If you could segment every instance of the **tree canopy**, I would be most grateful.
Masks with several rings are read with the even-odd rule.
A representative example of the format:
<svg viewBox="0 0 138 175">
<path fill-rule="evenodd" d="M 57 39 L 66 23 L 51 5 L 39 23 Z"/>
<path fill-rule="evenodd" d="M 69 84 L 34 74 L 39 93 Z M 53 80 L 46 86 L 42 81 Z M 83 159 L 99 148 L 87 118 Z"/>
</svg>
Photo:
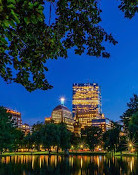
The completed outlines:
<svg viewBox="0 0 138 175">
<path fill-rule="evenodd" d="M 29 92 L 38 89 L 46 90 L 53 87 L 48 82 L 46 78 L 46 71 L 49 71 L 46 65 L 47 59 L 56 59 L 59 57 L 67 58 L 68 54 L 68 49 L 74 48 L 75 53 L 80 55 L 84 52 L 91 56 L 110 58 L 110 53 L 106 49 L 104 43 L 108 41 L 114 45 L 118 43 L 109 32 L 109 35 L 102 27 L 100 23 L 102 21 L 101 16 L 101 11 L 98 0 L 92 0 L 86 1 L 82 0 L 76 1 L 78 0 L 69 1 L 71 0 L 0 0 L 0 70 L 0 76 L 8 83 L 15 82 L 24 86 Z M 121 0 L 121 5 L 118 7 L 124 12 L 126 17 L 132 18 L 137 11 L 137 0 Z M 52 9 L 56 13 L 52 17 Z M 44 9 L 46 10 L 46 14 L 44 13 Z"/>
<path fill-rule="evenodd" d="M 120 11 L 121 9 L 123 13 L 124 11 L 124 16 L 130 19 L 133 17 L 134 17 L 134 16 L 138 11 L 138 0 L 120 0 L 121 2 L 120 6 L 119 4 Z"/>
<path fill-rule="evenodd" d="M 129 129 L 129 123 L 131 119 L 132 116 L 137 112 L 138 112 L 138 95 L 136 94 L 135 93 L 131 99 L 130 97 L 130 101 L 131 102 L 127 103 L 127 109 L 123 114 L 121 117 L 122 123 L 123 121 L 124 128 L 126 132 L 130 132 L 129 131 L 128 127 Z"/>
<path fill-rule="evenodd" d="M 129 128 L 130 136 L 131 140 L 135 139 L 135 143 L 136 141 L 138 144 L 138 111 L 134 114 L 133 114 L 130 120 L 129 124 Z"/>
<path fill-rule="evenodd" d="M 24 135 L 21 130 L 14 127 L 12 122 L 11 115 L 12 114 L 7 113 L 7 111 L 4 107 L 0 106 L 0 152 L 2 152 L 7 149 L 11 151 L 11 150 L 15 150 L 18 149 L 19 145 L 19 143 L 20 145 Z"/>
<path fill-rule="evenodd" d="M 111 151 L 111 150 L 115 150 L 113 151 L 115 152 L 117 148 L 117 144 L 119 143 L 119 137 L 120 129 L 121 128 L 117 127 L 113 129 L 111 129 L 107 131 L 103 134 L 104 148 Z"/>
<path fill-rule="evenodd" d="M 90 150 L 94 150 L 95 147 L 99 144 L 101 144 L 102 133 L 102 129 L 98 127 L 94 126 L 89 126 L 91 127 L 87 127 L 83 130 L 82 131 L 82 137 L 84 137 L 86 141 L 86 142 L 88 145 L 90 149 Z"/>
</svg>

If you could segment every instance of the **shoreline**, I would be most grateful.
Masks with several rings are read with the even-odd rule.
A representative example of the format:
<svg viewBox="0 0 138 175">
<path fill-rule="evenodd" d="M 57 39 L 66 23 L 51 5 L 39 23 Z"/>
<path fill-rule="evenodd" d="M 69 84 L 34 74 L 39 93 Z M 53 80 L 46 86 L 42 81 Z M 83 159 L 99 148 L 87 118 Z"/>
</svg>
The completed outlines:
<svg viewBox="0 0 138 175">
<path fill-rule="evenodd" d="M 135 153 L 129 153 L 125 152 L 121 154 L 121 153 L 118 152 L 112 155 L 112 153 L 104 152 L 69 152 L 70 157 L 71 156 L 75 156 L 79 155 L 84 156 L 111 156 L 120 157 L 118 156 L 122 157 L 122 156 L 126 157 L 126 156 L 130 157 L 134 156 L 132 157 L 138 157 L 138 155 Z M 41 151 L 37 152 L 38 151 L 34 152 L 13 152 L 9 153 L 11 152 L 5 152 L 7 153 L 0 154 L 0 157 L 10 156 L 25 155 L 51 155 L 51 156 L 54 155 L 65 155 L 64 152 L 58 152 L 60 153 L 55 152 L 51 152 L 50 154 L 49 153 L 48 151 Z"/>
</svg>

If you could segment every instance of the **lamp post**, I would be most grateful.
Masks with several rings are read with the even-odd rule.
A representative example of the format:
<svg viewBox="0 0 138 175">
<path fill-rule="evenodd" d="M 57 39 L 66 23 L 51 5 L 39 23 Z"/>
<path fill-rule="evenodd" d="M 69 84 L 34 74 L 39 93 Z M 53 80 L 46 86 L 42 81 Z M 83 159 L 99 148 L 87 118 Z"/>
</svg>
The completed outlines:
<svg viewBox="0 0 138 175">
<path fill-rule="evenodd" d="M 128 145 L 131 153 L 132 150 L 133 148 L 133 143 L 131 141 Z"/>
<path fill-rule="evenodd" d="M 83 145 L 80 145 L 80 147 L 83 151 Z"/>
</svg>

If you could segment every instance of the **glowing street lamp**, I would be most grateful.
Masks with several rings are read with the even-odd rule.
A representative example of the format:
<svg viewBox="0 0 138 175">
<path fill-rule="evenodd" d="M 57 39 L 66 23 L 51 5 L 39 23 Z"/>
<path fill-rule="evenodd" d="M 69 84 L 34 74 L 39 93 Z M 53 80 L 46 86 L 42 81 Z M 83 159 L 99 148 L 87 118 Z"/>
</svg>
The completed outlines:
<svg viewBox="0 0 138 175">
<path fill-rule="evenodd" d="M 64 105 L 65 99 L 63 96 L 61 99 L 60 97 L 61 104 Z"/>
<path fill-rule="evenodd" d="M 133 149 L 133 143 L 131 142 L 128 143 L 128 148 L 131 153 Z"/>
</svg>

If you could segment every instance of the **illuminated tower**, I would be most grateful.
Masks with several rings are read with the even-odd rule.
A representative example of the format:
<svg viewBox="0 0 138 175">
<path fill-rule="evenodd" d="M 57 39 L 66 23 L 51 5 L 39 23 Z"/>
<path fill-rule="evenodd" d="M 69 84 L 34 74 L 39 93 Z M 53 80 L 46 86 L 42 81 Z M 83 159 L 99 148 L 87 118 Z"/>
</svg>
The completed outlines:
<svg viewBox="0 0 138 175">
<path fill-rule="evenodd" d="M 75 119 L 73 119 L 71 111 L 65 106 L 64 107 L 64 103 L 65 99 L 63 98 L 61 98 L 60 101 L 61 101 L 61 105 L 59 105 L 53 109 L 51 117 L 52 115 L 52 118 L 51 118 L 55 124 L 61 123 L 62 122 L 66 124 L 67 125 L 67 129 L 71 131 L 72 133 L 74 130 L 74 126 L 73 128 L 74 120 Z"/>
<path fill-rule="evenodd" d="M 76 113 L 78 114 L 78 118 L 79 122 L 83 128 L 87 126 L 91 126 L 92 124 L 92 120 L 95 119 L 100 119 L 105 117 L 103 116 L 105 115 L 101 114 L 101 95 L 100 88 L 97 83 L 90 84 L 92 83 L 80 84 L 75 84 L 77 83 L 73 84 L 73 98 L 72 102 L 73 114 L 74 119 L 76 117 Z"/>
</svg>

